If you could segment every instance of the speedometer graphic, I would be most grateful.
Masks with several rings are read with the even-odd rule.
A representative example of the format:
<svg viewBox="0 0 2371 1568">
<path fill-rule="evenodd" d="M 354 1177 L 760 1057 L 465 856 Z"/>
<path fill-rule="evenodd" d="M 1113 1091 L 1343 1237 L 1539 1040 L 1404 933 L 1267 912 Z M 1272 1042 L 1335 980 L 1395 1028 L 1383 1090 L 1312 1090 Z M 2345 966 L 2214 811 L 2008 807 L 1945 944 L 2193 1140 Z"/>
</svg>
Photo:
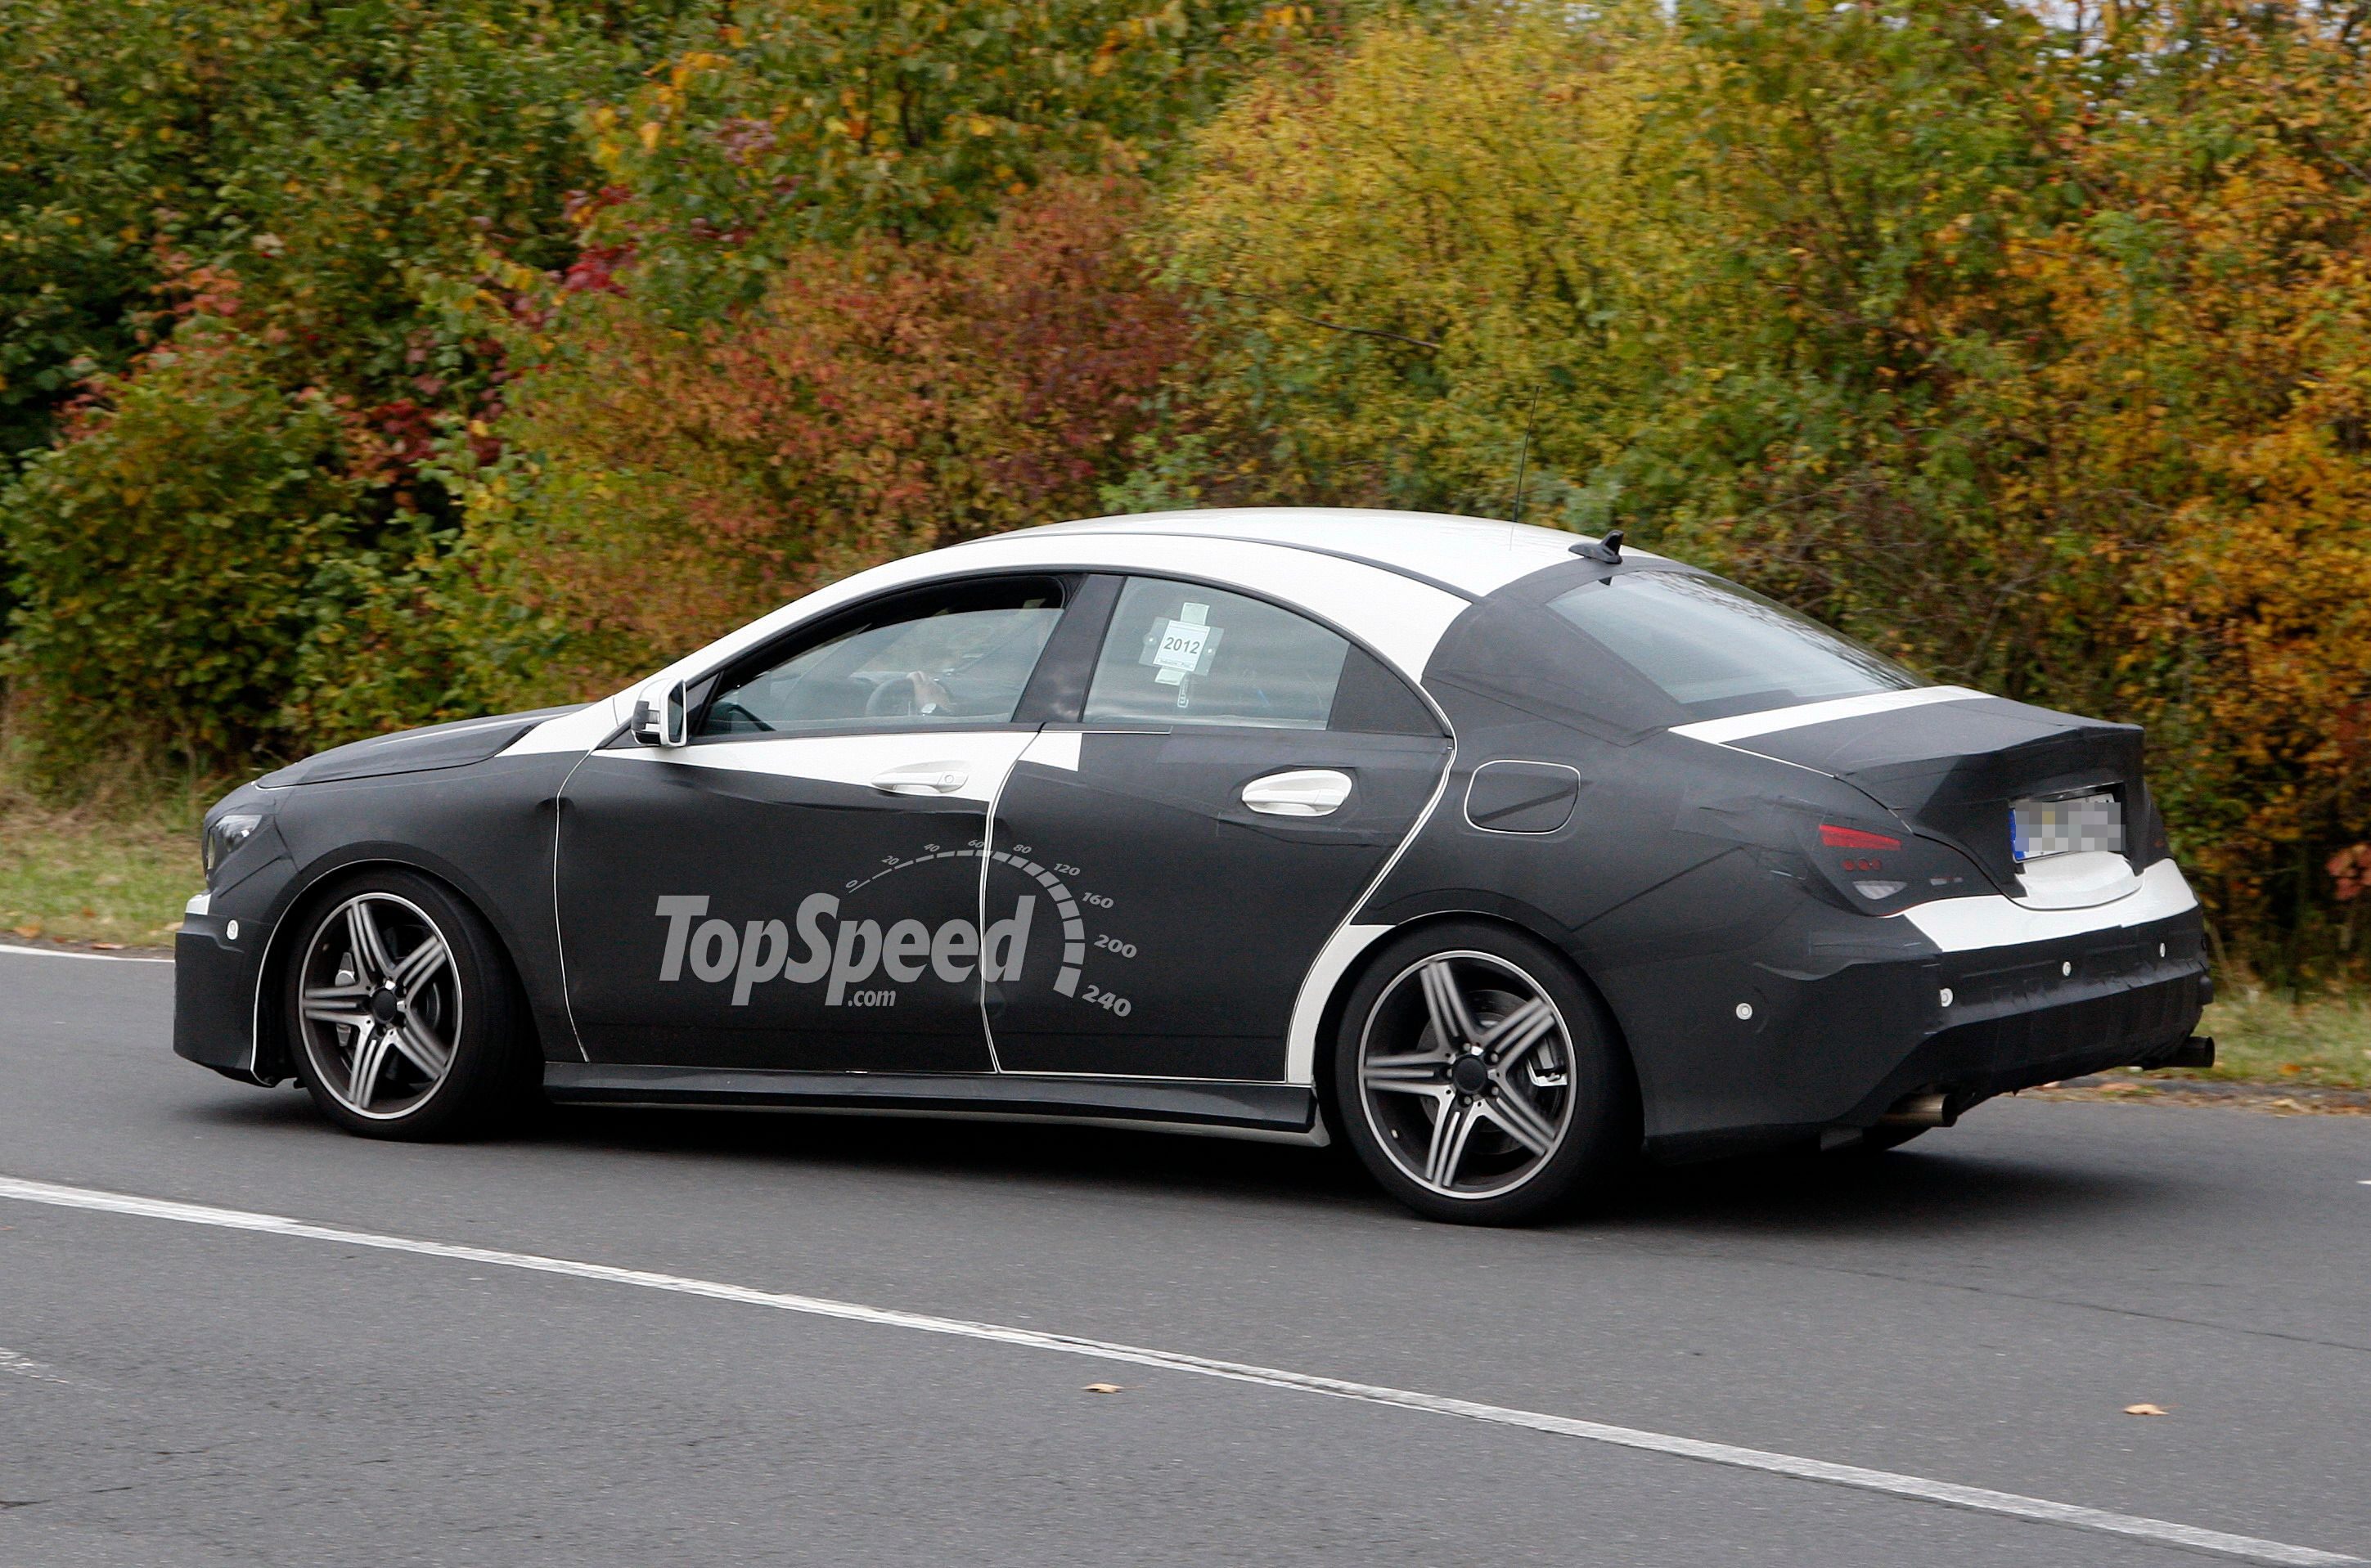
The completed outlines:
<svg viewBox="0 0 2371 1568">
<path fill-rule="evenodd" d="M 872 875 L 847 881 L 842 887 L 854 905 L 854 896 L 908 870 L 943 860 L 985 860 L 989 866 L 1004 866 L 1036 883 L 1060 923 L 1060 956 L 1050 989 L 1066 997 L 1079 997 L 1091 938 L 1084 913 L 1088 907 L 1112 908 L 1113 900 L 1094 894 L 1078 894 L 1064 878 L 1080 872 L 1070 866 L 1050 867 L 1032 858 L 1034 846 L 1015 845 L 1012 849 L 991 849 L 976 838 L 955 848 L 927 842 L 913 855 L 887 857 Z M 1097 991 L 1092 999 L 1124 1016 L 1129 1009 L 1126 1001 Z M 1110 946 L 1133 957 L 1134 945 L 1113 941 Z"/>
</svg>

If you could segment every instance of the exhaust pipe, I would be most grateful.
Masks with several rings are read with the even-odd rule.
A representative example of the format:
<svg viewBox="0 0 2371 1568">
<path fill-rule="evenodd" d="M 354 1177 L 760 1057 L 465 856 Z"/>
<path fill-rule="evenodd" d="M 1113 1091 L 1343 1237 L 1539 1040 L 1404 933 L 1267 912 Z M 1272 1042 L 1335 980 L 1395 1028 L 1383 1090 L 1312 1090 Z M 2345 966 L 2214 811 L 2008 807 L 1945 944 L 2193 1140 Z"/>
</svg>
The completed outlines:
<svg viewBox="0 0 2371 1568">
<path fill-rule="evenodd" d="M 2211 1036 L 2192 1036 L 2164 1055 L 2145 1065 L 2151 1068 L 2188 1068 L 2200 1069 L 2213 1067 L 2215 1060 L 2215 1042 Z"/>
<path fill-rule="evenodd" d="M 1880 1117 L 1879 1124 L 1885 1126 L 1927 1128 L 1952 1126 L 1956 1120 L 1948 1095 L 1940 1091 L 1912 1093 L 1899 1101 Z"/>
</svg>

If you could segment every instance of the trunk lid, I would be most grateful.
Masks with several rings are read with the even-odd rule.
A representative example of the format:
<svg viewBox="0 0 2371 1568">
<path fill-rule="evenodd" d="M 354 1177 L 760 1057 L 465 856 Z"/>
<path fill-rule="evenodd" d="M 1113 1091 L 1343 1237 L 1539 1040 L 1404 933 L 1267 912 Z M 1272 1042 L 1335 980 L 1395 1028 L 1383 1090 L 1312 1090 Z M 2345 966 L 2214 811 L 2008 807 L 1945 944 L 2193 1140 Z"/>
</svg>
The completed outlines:
<svg viewBox="0 0 2371 1568">
<path fill-rule="evenodd" d="M 1921 834 L 1944 841 L 1968 856 L 2007 895 L 2027 901 L 2116 895 L 2111 856 L 2081 852 L 2018 860 L 2012 811 L 2021 801 L 2092 792 L 2111 793 L 2122 806 L 2123 877 L 2137 872 L 2150 834 L 2142 777 L 2143 732 L 2141 727 L 2091 720 L 1993 697 L 1972 697 L 1843 717 L 1725 741 L 1734 748 L 1811 768 L 1852 784 L 1887 807 Z"/>
</svg>

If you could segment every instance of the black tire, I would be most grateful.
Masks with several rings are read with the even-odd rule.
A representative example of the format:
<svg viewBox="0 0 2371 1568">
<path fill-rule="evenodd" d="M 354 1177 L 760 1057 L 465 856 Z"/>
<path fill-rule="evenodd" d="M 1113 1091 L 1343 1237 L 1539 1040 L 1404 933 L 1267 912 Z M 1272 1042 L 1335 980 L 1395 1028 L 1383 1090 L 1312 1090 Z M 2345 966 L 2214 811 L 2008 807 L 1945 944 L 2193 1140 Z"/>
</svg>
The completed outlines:
<svg viewBox="0 0 2371 1568">
<path fill-rule="evenodd" d="M 341 879 L 309 900 L 291 932 L 295 940 L 283 974 L 283 1005 L 296 1075 L 324 1116 L 352 1134 L 385 1139 L 432 1140 L 475 1133 L 523 1107 L 537 1082 L 540 1062 L 510 967 L 494 934 L 476 911 L 435 881 L 399 868 L 374 868 Z M 359 909 L 369 934 L 355 924 Z"/>
<path fill-rule="evenodd" d="M 1459 1223 L 1509 1226 L 1532 1221 L 1569 1205 L 1624 1166 L 1638 1146 L 1637 1095 L 1627 1061 L 1596 998 L 1553 951 L 1521 932 L 1486 923 L 1460 921 L 1428 927 L 1389 943 L 1369 963 L 1344 1002 L 1331 1059 L 1333 1104 L 1346 1141 L 1379 1185 L 1422 1216 Z M 1445 984 L 1463 999 L 1452 1006 L 1440 993 Z M 1457 1044 L 1443 1048 L 1443 1018 Z"/>
</svg>

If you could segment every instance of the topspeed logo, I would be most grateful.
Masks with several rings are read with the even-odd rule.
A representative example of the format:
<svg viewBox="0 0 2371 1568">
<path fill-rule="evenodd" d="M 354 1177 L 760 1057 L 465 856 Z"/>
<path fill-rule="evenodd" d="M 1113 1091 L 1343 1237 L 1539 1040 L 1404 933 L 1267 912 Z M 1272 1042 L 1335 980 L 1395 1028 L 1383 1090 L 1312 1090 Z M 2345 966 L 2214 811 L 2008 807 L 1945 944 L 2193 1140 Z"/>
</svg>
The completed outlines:
<svg viewBox="0 0 2371 1568">
<path fill-rule="evenodd" d="M 984 935 L 973 922 L 957 917 L 932 929 L 918 919 L 898 920 L 885 928 L 874 920 L 839 921 L 839 899 L 819 893 L 804 899 L 794 916 L 796 937 L 804 952 L 792 961 L 793 929 L 780 919 L 748 921 L 741 928 L 721 918 L 701 919 L 711 905 L 707 895 L 658 897 L 655 914 L 669 922 L 659 978 L 663 982 L 678 981 L 687 964 L 696 978 L 709 982 L 733 981 L 732 1006 L 746 1006 L 755 986 L 779 979 L 804 985 L 828 978 L 824 1005 L 840 1006 L 850 988 L 879 973 L 896 983 L 917 982 L 927 972 L 953 985 L 971 978 L 975 965 L 990 983 L 1019 980 L 1036 898 L 1021 895 L 1012 917 L 989 924 Z"/>
</svg>

